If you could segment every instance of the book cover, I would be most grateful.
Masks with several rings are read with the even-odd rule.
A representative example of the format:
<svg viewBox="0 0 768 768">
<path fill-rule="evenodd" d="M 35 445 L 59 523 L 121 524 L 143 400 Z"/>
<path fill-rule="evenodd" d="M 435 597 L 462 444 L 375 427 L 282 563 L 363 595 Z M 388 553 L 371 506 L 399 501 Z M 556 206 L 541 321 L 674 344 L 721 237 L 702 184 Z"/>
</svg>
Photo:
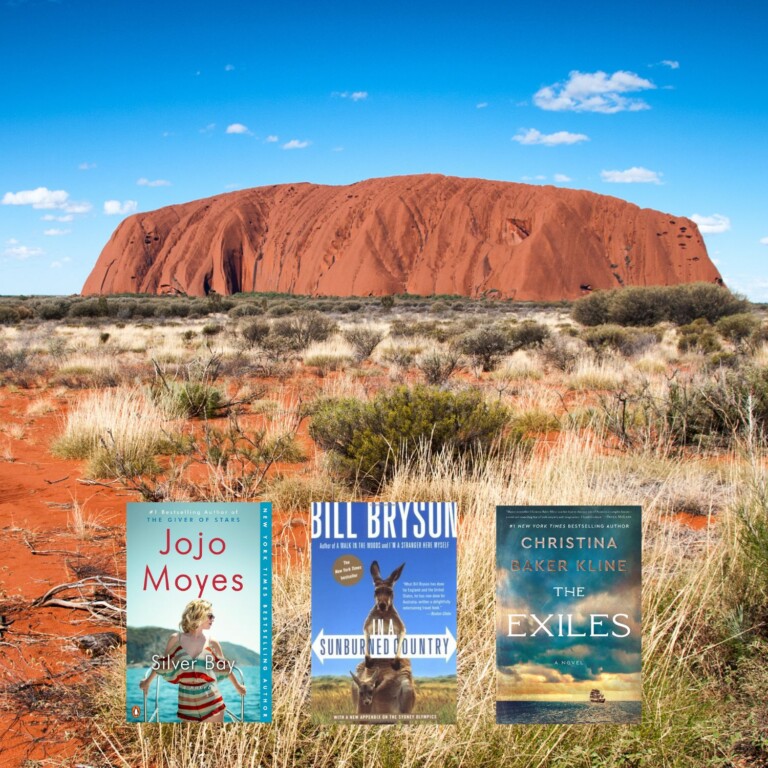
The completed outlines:
<svg viewBox="0 0 768 768">
<path fill-rule="evenodd" d="M 497 586 L 496 591 L 497 723 L 639 723 L 641 719 L 641 508 L 628 506 L 538 506 L 525 507 L 497 506 Z"/>
<path fill-rule="evenodd" d="M 395 722 L 454 723 L 456 708 L 456 504 L 448 502 L 313 502 L 311 514 L 312 582 L 312 655 L 311 716 L 314 723 L 390 723 Z"/>
<path fill-rule="evenodd" d="M 267 722 L 271 720 L 271 503 L 156 503 L 128 503 L 127 508 L 127 623 L 126 714 L 128 722 Z"/>
</svg>

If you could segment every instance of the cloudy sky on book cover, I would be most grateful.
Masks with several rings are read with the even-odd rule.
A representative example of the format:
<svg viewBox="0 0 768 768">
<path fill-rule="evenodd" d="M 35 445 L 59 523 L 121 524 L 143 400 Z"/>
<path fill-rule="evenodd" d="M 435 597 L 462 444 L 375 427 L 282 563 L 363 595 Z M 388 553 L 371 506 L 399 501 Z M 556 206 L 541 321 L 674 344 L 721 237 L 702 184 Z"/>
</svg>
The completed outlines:
<svg viewBox="0 0 768 768">
<path fill-rule="evenodd" d="M 501 723 L 639 722 L 641 711 L 641 512 L 639 507 L 497 507 L 497 594 L 496 617 L 497 661 L 497 721 Z"/>
</svg>

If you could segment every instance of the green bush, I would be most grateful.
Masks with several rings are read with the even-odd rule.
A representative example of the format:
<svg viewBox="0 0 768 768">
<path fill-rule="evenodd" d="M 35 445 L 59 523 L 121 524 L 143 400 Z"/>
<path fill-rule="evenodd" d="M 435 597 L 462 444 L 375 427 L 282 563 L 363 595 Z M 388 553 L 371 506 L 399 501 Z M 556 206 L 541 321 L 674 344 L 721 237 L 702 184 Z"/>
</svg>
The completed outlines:
<svg viewBox="0 0 768 768">
<path fill-rule="evenodd" d="M 713 323 L 723 317 L 747 312 L 749 302 L 734 295 L 723 286 L 712 283 L 695 283 L 672 286 L 653 286 L 645 287 L 635 286 L 607 291 L 598 291 L 576 301 L 572 311 L 573 319 L 584 325 L 591 326 L 614 323 L 624 326 L 651 326 L 663 321 L 670 321 L 678 325 L 690 323 L 698 318 L 703 318 Z"/>
<path fill-rule="evenodd" d="M 350 398 L 325 400 L 318 405 L 310 422 L 310 434 L 320 447 L 331 453 L 335 467 L 348 483 L 359 482 L 364 489 L 375 492 L 392 473 L 397 459 L 407 459 L 425 447 L 434 452 L 450 448 L 456 455 L 471 458 L 488 449 L 508 421 L 508 412 L 502 404 L 487 404 L 478 390 L 468 390 L 455 393 L 420 385 L 410 388 L 404 386 L 378 393 L 372 401 L 364 402 Z"/>
<path fill-rule="evenodd" d="M 721 351 L 721 344 L 715 331 L 707 320 L 701 318 L 679 328 L 679 337 L 677 347 L 680 352 L 699 352 L 705 354 L 711 354 Z"/>
<path fill-rule="evenodd" d="M 710 378 L 693 382 L 671 383 L 664 405 L 665 421 L 674 442 L 681 445 L 697 444 L 702 445 L 729 445 L 734 437 L 748 433 L 765 436 L 768 425 L 768 368 L 746 367 L 734 370 L 720 369 Z"/>
<path fill-rule="evenodd" d="M 266 339 L 270 332 L 270 324 L 265 320 L 254 320 L 245 324 L 241 330 L 242 336 L 248 348 L 252 348 L 261 343 Z"/>
<path fill-rule="evenodd" d="M 716 325 L 716 329 L 724 339 L 738 345 L 742 344 L 754 336 L 760 327 L 760 321 L 754 314 L 748 313 L 740 313 L 733 315 L 724 317 L 717 321 Z"/>
<path fill-rule="evenodd" d="M 510 353 L 513 349 L 513 343 L 508 332 L 499 326 L 481 327 L 466 334 L 458 340 L 457 345 L 461 352 L 470 357 L 474 365 L 487 372 L 495 369 L 503 356 Z"/>
<path fill-rule="evenodd" d="M 302 311 L 291 317 L 279 319 L 273 324 L 271 334 L 274 338 L 275 345 L 279 345 L 292 351 L 299 351 L 305 349 L 312 343 L 326 340 L 336 329 L 336 322 L 315 311 Z"/>
<path fill-rule="evenodd" d="M 361 362 L 369 357 L 377 345 L 381 342 L 384 337 L 384 332 L 376 328 L 357 326 L 348 330 L 343 333 L 344 338 L 353 348 L 357 363 Z"/>
<path fill-rule="evenodd" d="M 441 385 L 446 382 L 457 367 L 459 363 L 459 355 L 455 352 L 450 350 L 445 352 L 436 350 L 424 354 L 420 356 L 417 362 L 417 366 L 424 376 L 427 384 L 434 385 Z"/>
<path fill-rule="evenodd" d="M 526 320 L 512 328 L 510 335 L 512 346 L 512 350 L 539 348 L 550 335 L 550 331 L 548 327 L 533 320 Z"/>
<path fill-rule="evenodd" d="M 192 418 L 202 418 L 209 419 L 221 416 L 226 407 L 222 393 L 211 385 L 201 381 L 186 381 L 175 390 L 175 397 L 177 409 L 182 415 Z"/>
</svg>

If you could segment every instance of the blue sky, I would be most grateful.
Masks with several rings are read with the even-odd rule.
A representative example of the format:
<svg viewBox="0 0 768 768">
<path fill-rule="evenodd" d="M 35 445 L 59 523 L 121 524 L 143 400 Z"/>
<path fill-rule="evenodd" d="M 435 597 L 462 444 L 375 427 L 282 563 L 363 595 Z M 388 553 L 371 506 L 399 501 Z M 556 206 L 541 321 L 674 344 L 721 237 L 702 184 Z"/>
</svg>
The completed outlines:
<svg viewBox="0 0 768 768">
<path fill-rule="evenodd" d="M 768 143 L 768 109 L 764 77 L 768 62 L 764 40 L 768 6 L 752 2 L 717 4 L 591 2 L 588 6 L 554 0 L 546 4 L 394 2 L 383 5 L 337 2 L 331 7 L 301 3 L 187 2 L 130 3 L 125 0 L 0 0 L 0 294 L 77 293 L 117 224 L 127 214 L 247 187 L 302 181 L 339 185 L 378 176 L 429 172 L 589 189 L 678 215 L 697 216 L 710 252 L 731 288 L 768 302 Z"/>
</svg>

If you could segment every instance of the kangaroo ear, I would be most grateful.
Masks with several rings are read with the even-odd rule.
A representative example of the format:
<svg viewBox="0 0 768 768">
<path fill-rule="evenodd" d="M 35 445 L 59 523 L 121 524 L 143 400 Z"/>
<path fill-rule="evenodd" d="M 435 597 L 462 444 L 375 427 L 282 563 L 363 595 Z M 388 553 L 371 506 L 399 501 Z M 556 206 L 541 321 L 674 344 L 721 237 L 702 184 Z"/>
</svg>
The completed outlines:
<svg viewBox="0 0 768 768">
<path fill-rule="evenodd" d="M 354 673 L 350 671 L 350 674 L 354 682 L 357 686 L 359 689 L 360 685 L 360 681 L 359 680 Z"/>
<path fill-rule="evenodd" d="M 381 580 L 381 575 L 379 566 L 377 561 L 375 560 L 371 563 L 370 571 L 371 575 L 375 581 Z"/>
<path fill-rule="evenodd" d="M 403 570 L 405 563 L 403 563 L 391 574 L 387 581 L 393 583 L 398 580 Z"/>
</svg>

